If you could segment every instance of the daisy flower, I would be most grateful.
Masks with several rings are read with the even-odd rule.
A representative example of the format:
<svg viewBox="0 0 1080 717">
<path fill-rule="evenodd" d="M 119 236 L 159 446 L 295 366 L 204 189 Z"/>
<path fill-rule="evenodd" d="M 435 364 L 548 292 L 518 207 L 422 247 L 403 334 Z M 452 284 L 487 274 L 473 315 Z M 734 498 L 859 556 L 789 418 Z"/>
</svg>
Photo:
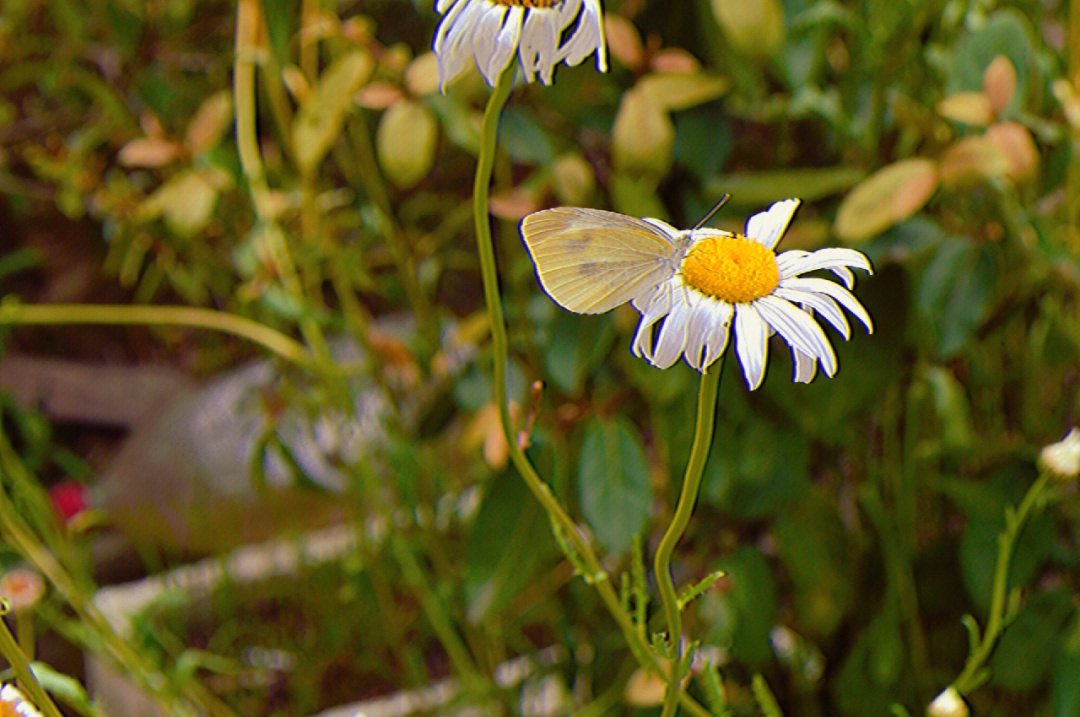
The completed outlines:
<svg viewBox="0 0 1080 717">
<path fill-rule="evenodd" d="M 0 689 L 0 717 L 36 717 L 42 717 L 41 712 L 31 704 L 20 690 L 12 684 L 8 683 L 3 685 Z"/>
<path fill-rule="evenodd" d="M 873 272 L 868 259 L 858 251 L 836 247 L 813 251 L 791 250 L 777 255 L 774 251 L 801 201 L 789 198 L 748 219 L 744 235 L 704 228 L 681 231 L 658 219 L 639 220 L 600 210 L 560 208 L 534 213 L 523 220 L 522 232 L 545 291 L 564 308 L 581 313 L 600 313 L 628 301 L 643 315 L 632 344 L 633 352 L 659 368 L 668 368 L 681 358 L 701 372 L 721 357 L 734 333 L 735 349 L 750 389 L 759 387 L 764 377 L 770 336 L 777 333 L 791 348 L 795 364 L 795 382 L 810 382 L 819 364 L 829 377 L 837 370 L 834 350 L 815 316 L 819 313 L 847 340 L 851 329 L 842 308 L 851 313 L 872 332 L 872 319 L 851 292 L 855 280 L 851 268 Z M 819 270 L 831 270 L 843 283 L 802 275 Z"/>
<path fill-rule="evenodd" d="M 438 0 L 437 9 L 443 16 L 434 37 L 434 51 L 438 59 L 440 85 L 442 89 L 465 69 L 472 58 L 488 84 L 494 86 L 499 75 L 518 54 L 527 81 L 531 83 L 538 74 L 543 83 L 550 84 L 555 65 L 564 61 L 572 67 L 596 51 L 598 70 L 606 71 L 607 65 L 599 0 Z"/>
</svg>

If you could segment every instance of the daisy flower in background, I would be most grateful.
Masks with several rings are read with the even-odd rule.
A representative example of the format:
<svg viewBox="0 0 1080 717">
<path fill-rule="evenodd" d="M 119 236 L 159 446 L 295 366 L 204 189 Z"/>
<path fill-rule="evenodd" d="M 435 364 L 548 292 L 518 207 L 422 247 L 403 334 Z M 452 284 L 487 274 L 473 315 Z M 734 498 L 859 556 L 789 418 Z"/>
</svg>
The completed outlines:
<svg viewBox="0 0 1080 717">
<path fill-rule="evenodd" d="M 0 717 L 42 717 L 41 712 L 31 704 L 19 689 L 12 684 L 8 683 L 3 685 L 0 689 Z"/>
<path fill-rule="evenodd" d="M 538 74 L 543 83 L 550 85 L 555 65 L 563 61 L 572 67 L 596 51 L 598 70 L 606 71 L 607 65 L 599 0 L 438 0 L 437 11 L 444 16 L 435 33 L 434 50 L 437 57 L 441 89 L 467 68 L 472 59 L 490 86 L 494 86 L 499 75 L 518 54 L 527 81 L 531 83 Z"/>
<path fill-rule="evenodd" d="M 558 208 L 535 213 L 523 219 L 522 232 L 543 288 L 560 306 L 579 313 L 601 313 L 629 301 L 643 315 L 633 341 L 633 352 L 659 368 L 668 368 L 681 358 L 701 372 L 721 357 L 734 333 L 735 349 L 750 389 L 756 389 L 762 382 L 767 361 L 769 339 L 775 332 L 790 346 L 795 362 L 795 382 L 810 382 L 819 363 L 830 377 L 837 371 L 836 355 L 814 313 L 820 314 L 847 339 L 851 330 L 842 308 L 850 312 L 872 332 L 872 319 L 851 292 L 855 280 L 851 268 L 873 272 L 867 257 L 856 250 L 832 247 L 811 252 L 794 250 L 778 254 L 774 252 L 801 201 L 789 198 L 748 219 L 745 235 L 705 228 L 681 231 L 658 219 L 640 220 L 601 210 Z M 818 270 L 831 270 L 843 283 L 802 275 Z"/>
</svg>

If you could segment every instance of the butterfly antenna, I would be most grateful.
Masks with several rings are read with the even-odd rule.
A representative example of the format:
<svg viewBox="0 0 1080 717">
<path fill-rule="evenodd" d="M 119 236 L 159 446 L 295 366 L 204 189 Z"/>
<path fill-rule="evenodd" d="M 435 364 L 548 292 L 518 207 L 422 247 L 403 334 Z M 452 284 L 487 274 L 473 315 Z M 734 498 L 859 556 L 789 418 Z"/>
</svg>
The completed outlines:
<svg viewBox="0 0 1080 717">
<path fill-rule="evenodd" d="M 716 212 L 728 202 L 731 197 L 731 195 L 725 192 L 712 208 L 693 228 L 694 232 L 699 229 L 714 216 Z"/>
</svg>

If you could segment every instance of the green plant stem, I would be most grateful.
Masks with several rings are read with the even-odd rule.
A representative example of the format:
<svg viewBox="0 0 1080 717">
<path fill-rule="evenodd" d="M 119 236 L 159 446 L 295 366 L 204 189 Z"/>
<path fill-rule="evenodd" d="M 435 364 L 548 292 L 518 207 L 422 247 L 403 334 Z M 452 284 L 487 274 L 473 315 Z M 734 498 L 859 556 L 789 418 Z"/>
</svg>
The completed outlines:
<svg viewBox="0 0 1080 717">
<path fill-rule="evenodd" d="M 1080 130 L 1070 126 L 1069 133 L 1072 154 L 1066 171 L 1065 192 L 1065 204 L 1066 210 L 1065 225 L 1075 228 L 1080 220 Z M 1069 82 L 1076 83 L 1080 74 L 1080 0 L 1070 0 L 1069 4 L 1067 78 Z"/>
<path fill-rule="evenodd" d="M 294 262 L 283 239 L 283 233 L 276 230 L 273 212 L 268 208 L 270 193 L 266 182 L 259 141 L 257 121 L 255 71 L 258 58 L 270 53 L 260 40 L 264 33 L 265 24 L 259 0 L 240 0 L 237 9 L 233 82 L 233 103 L 235 107 L 237 146 L 242 172 L 247 182 L 257 219 L 265 228 L 263 235 L 266 249 L 273 258 L 274 265 L 286 290 L 302 305 L 310 303 Z M 298 322 L 302 334 L 312 347 L 319 366 L 323 371 L 332 373 L 332 364 L 321 329 L 313 317 L 305 314 Z M 304 194 L 301 219 L 305 237 L 315 233 L 311 217 L 314 198 L 306 177 L 302 187 Z M 311 295 L 321 297 L 314 289 Z M 291 142 L 286 141 L 286 150 L 291 146 Z M 290 134 L 291 127 L 286 129 L 285 134 Z"/>
<path fill-rule="evenodd" d="M 301 366 L 312 367 L 316 358 L 303 346 L 283 333 L 257 322 L 225 312 L 196 307 L 141 305 L 54 304 L 22 304 L 9 302 L 0 305 L 0 325 L 49 325 L 82 324 L 164 326 L 181 326 L 219 331 L 247 339 L 262 346 L 284 359 Z"/>
<path fill-rule="evenodd" d="M 961 695 L 966 695 L 979 686 L 984 678 L 983 665 L 990 656 L 998 638 L 1005 625 L 1005 614 L 1007 610 L 1007 595 L 1009 564 L 1026 519 L 1036 504 L 1051 477 L 1050 472 L 1044 470 L 1028 490 L 1015 510 L 1006 509 L 1005 528 L 998 537 L 998 551 L 987 623 L 978 646 L 969 656 L 961 673 L 951 684 Z"/>
<path fill-rule="evenodd" d="M 86 588 L 78 582 L 57 558 L 57 554 L 42 542 L 8 497 L 5 483 L 24 485 L 34 482 L 33 477 L 22 463 L 6 438 L 0 430 L 0 538 L 48 580 L 51 585 L 73 610 L 83 628 L 100 641 L 102 650 L 126 673 L 134 676 L 174 714 L 184 716 L 202 714 L 211 717 L 235 717 L 235 713 L 198 682 L 185 684 L 183 696 L 174 695 L 164 674 L 116 632 L 86 594 Z"/>
<path fill-rule="evenodd" d="M 454 628 L 452 622 L 441 601 L 428 584 L 421 568 L 410 548 L 403 544 L 403 539 L 399 536 L 393 536 L 389 542 L 394 556 L 402 570 L 406 581 L 417 593 L 425 613 L 455 669 L 467 686 L 474 689 L 482 683 L 482 679 L 460 637 Z"/>
<path fill-rule="evenodd" d="M 437 341 L 438 333 L 431 304 L 419 280 L 415 257 L 403 231 L 394 214 L 390 196 L 385 187 L 376 157 L 366 117 L 361 110 L 351 118 L 349 125 L 349 138 L 356 153 L 357 172 L 360 183 L 368 199 L 381 215 L 381 232 L 403 288 L 426 339 L 433 342 Z"/>
<path fill-rule="evenodd" d="M 703 371 L 699 387 L 695 432 L 690 455 L 685 471 L 680 494 L 673 517 L 659 544 L 654 559 L 654 570 L 661 604 L 667 620 L 669 648 L 671 652 L 670 673 L 666 689 L 662 717 L 669 717 L 675 714 L 681 687 L 683 669 L 681 612 L 671 574 L 670 562 L 675 547 L 687 528 L 697 499 L 704 467 L 711 443 L 716 409 L 716 399 L 723 366 L 722 362 Z"/>
<path fill-rule="evenodd" d="M 17 678 L 20 688 L 26 692 L 31 702 L 47 717 L 62 717 L 61 713 L 51 698 L 33 675 L 29 662 L 4 623 L 0 619 L 0 653 L 10 664 Z"/>
<path fill-rule="evenodd" d="M 511 461 L 558 530 L 562 532 L 586 568 L 585 578 L 594 585 L 607 609 L 615 620 L 636 658 L 645 666 L 660 672 L 660 661 L 640 635 L 632 618 L 623 607 L 595 553 L 582 537 L 576 526 L 532 466 L 517 440 L 510 420 L 506 382 L 508 342 L 499 288 L 488 210 L 488 200 L 493 166 L 499 116 L 512 88 L 516 65 L 512 63 L 501 73 L 485 110 L 482 126 L 480 148 L 474 186 L 473 203 L 477 245 L 494 354 L 493 392 Z M 685 693 L 681 693 L 680 701 L 684 708 L 699 717 L 709 717 L 708 711 Z"/>
</svg>

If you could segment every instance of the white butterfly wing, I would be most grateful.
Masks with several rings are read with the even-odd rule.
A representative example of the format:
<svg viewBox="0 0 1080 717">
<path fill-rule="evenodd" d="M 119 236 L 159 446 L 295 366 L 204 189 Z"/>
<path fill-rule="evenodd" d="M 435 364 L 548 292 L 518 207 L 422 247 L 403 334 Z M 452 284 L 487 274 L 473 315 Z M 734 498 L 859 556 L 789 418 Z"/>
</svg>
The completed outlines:
<svg viewBox="0 0 1080 717">
<path fill-rule="evenodd" d="M 675 271 L 680 254 L 677 235 L 673 229 L 669 232 L 659 225 L 612 212 L 592 209 L 562 207 L 536 212 L 525 217 L 520 228 L 526 245 L 536 267 L 540 283 L 547 294 L 562 307 L 577 313 L 602 313 L 629 301 L 668 278 Z"/>
</svg>

